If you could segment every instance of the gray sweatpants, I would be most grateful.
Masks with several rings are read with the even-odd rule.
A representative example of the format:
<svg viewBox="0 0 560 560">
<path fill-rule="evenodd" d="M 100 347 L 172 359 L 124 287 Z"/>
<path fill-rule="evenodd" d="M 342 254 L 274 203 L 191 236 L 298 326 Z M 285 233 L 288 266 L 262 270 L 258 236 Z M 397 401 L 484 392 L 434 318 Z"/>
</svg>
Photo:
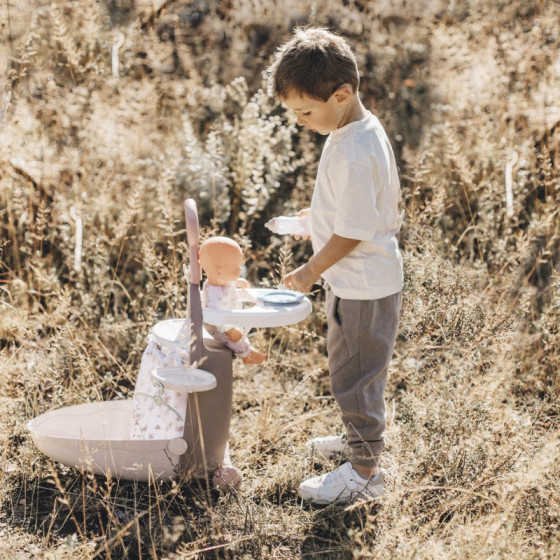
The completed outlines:
<svg viewBox="0 0 560 560">
<path fill-rule="evenodd" d="M 386 425 L 386 411 L 384 395 L 389 364 L 392 356 L 398 331 L 402 292 L 377 300 L 352 300 L 337 298 L 327 286 L 326 290 L 327 334 L 327 351 L 332 392 L 341 410 L 342 419 L 351 453 L 350 458 L 353 464 L 369 467 L 377 466 L 380 455 L 384 447 L 383 435 Z"/>
</svg>

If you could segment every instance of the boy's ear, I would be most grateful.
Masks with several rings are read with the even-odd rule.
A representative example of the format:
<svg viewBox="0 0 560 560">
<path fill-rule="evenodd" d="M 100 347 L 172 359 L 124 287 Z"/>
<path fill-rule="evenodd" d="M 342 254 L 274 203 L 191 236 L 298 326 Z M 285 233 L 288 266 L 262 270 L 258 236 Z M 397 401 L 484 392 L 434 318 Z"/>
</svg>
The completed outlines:
<svg viewBox="0 0 560 560">
<path fill-rule="evenodd" d="M 343 104 L 348 102 L 351 98 L 354 92 L 351 85 L 345 83 L 338 87 L 333 94 L 338 103 L 342 103 Z"/>
</svg>

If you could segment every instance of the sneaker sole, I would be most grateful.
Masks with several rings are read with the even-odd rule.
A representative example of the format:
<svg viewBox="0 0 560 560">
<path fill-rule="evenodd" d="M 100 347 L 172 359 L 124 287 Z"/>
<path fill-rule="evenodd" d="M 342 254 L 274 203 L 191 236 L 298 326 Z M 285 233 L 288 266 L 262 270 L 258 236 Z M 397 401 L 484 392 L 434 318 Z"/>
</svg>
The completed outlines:
<svg viewBox="0 0 560 560">
<path fill-rule="evenodd" d="M 375 500 L 384 497 L 384 484 L 379 486 L 374 486 L 376 494 L 374 495 L 365 493 L 357 492 L 352 493 L 348 498 L 339 498 L 330 501 L 325 499 L 314 499 L 314 496 L 305 494 L 307 493 L 300 488 L 298 488 L 298 495 L 303 501 L 310 502 L 316 505 L 343 504 L 350 504 L 362 498 L 367 501 Z"/>
</svg>

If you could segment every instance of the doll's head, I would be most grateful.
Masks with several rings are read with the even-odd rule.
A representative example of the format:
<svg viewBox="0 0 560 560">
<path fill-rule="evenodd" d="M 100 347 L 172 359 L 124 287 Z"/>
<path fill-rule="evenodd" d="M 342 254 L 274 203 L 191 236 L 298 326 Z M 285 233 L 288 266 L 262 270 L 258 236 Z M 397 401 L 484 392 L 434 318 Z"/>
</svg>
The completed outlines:
<svg viewBox="0 0 560 560">
<path fill-rule="evenodd" d="M 222 286 L 231 281 L 235 281 L 239 278 L 241 271 L 241 265 L 243 261 L 243 254 L 239 245 L 230 238 L 217 236 L 207 239 L 201 246 L 199 253 L 200 264 L 206 275 L 208 281 L 212 284 Z"/>
</svg>

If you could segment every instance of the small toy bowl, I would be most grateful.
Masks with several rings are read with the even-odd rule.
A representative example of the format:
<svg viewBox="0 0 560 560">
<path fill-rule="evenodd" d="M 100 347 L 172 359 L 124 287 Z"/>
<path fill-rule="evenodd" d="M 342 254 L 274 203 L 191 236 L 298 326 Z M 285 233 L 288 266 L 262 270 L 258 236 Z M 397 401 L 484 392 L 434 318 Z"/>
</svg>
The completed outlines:
<svg viewBox="0 0 560 560">
<path fill-rule="evenodd" d="M 278 306 L 293 305 L 298 304 L 304 299 L 305 295 L 302 293 L 297 291 L 281 289 L 277 289 L 268 291 L 258 296 L 259 300 L 267 305 Z"/>
</svg>

